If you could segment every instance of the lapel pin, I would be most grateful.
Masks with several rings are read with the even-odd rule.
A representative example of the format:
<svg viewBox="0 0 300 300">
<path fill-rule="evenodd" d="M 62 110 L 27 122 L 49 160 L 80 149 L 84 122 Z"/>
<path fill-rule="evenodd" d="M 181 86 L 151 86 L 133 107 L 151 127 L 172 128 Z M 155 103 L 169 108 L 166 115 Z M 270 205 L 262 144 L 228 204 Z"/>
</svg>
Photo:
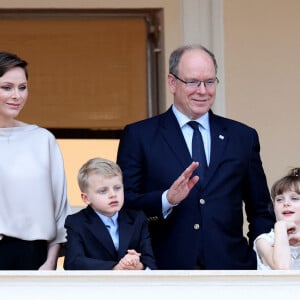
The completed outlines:
<svg viewBox="0 0 300 300">
<path fill-rule="evenodd" d="M 223 135 L 219 135 L 219 139 L 224 140 L 224 136 Z"/>
</svg>

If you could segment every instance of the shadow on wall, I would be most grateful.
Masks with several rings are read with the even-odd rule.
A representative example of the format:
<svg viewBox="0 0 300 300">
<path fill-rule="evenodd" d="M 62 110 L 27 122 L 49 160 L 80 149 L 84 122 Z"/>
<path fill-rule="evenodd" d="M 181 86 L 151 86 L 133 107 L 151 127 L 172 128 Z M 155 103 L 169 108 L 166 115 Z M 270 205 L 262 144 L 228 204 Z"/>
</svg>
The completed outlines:
<svg viewBox="0 0 300 300">
<path fill-rule="evenodd" d="M 71 205 L 76 211 L 76 206 L 82 206 L 83 204 L 80 197 L 80 191 L 78 187 L 77 180 L 77 174 L 81 166 L 88 160 L 94 157 L 101 157 L 112 160 L 112 161 L 116 161 L 117 152 L 119 141 L 120 140 L 106 139 L 58 139 L 58 142 L 61 149 L 64 160 L 68 191 L 68 198 Z"/>
</svg>

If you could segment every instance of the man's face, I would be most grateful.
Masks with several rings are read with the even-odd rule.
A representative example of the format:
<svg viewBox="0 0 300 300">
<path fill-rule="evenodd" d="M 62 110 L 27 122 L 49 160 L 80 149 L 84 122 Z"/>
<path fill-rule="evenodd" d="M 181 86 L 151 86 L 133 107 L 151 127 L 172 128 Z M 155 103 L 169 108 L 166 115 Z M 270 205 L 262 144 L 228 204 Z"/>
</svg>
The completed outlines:
<svg viewBox="0 0 300 300">
<path fill-rule="evenodd" d="M 203 82 L 201 83 L 199 87 L 191 87 L 177 79 L 170 73 L 168 77 L 169 88 L 174 97 L 174 103 L 177 109 L 187 116 L 192 119 L 197 119 L 209 111 L 215 100 L 217 82 L 211 86 L 205 87 Z M 199 49 L 192 49 L 185 52 L 182 56 L 179 63 L 177 76 L 186 82 L 195 81 L 202 81 L 214 80 L 216 77 L 216 72 L 214 64 L 211 57 L 205 52 Z"/>
</svg>

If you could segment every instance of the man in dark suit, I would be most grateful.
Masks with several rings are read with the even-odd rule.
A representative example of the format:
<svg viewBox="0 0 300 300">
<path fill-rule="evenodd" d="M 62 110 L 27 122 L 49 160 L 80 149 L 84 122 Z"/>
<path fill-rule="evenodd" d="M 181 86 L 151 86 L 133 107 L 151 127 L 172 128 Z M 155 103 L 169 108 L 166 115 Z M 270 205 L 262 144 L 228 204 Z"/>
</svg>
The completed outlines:
<svg viewBox="0 0 300 300">
<path fill-rule="evenodd" d="M 150 231 L 154 253 L 159 269 L 256 269 L 256 258 L 252 247 L 254 239 L 260 234 L 269 231 L 274 223 L 274 216 L 271 210 L 271 201 L 260 157 L 260 147 L 257 131 L 243 124 L 214 114 L 211 110 L 216 95 L 217 79 L 217 64 L 213 53 L 201 46 L 185 46 L 174 50 L 170 57 L 168 81 L 169 89 L 173 95 L 174 103 L 168 111 L 155 117 L 126 126 L 120 141 L 118 152 L 117 161 L 123 171 L 125 191 L 125 206 L 136 209 L 143 209 L 150 219 Z M 248 239 L 243 236 L 243 202 L 249 224 Z M 195 127 L 190 121 L 198 122 Z"/>
<path fill-rule="evenodd" d="M 83 165 L 78 174 L 78 180 L 81 191 L 81 196 L 83 200 L 88 206 L 80 211 L 67 217 L 65 224 L 67 231 L 67 239 L 64 266 L 65 270 L 129 270 L 156 269 L 156 265 L 153 253 L 149 234 L 147 218 L 142 211 L 136 211 L 123 208 L 124 196 L 121 170 L 114 162 L 100 158 L 93 158 Z"/>
</svg>

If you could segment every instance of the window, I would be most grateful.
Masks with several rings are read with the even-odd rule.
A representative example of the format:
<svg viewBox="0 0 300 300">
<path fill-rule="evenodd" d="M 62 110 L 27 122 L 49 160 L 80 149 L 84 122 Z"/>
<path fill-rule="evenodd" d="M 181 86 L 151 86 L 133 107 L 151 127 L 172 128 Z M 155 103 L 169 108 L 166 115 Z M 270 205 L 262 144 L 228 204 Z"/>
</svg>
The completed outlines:
<svg viewBox="0 0 300 300">
<path fill-rule="evenodd" d="M 91 11 L 81 10 L 13 11 L 0 11 L 1 16 L 0 23 L 1 28 L 5 28 L 0 34 L 2 50 L 13 52 L 29 62 L 29 96 L 28 101 L 20 116 L 23 121 L 40 125 L 53 131 L 58 138 L 84 138 L 93 137 L 117 138 L 124 125 L 147 117 L 156 114 L 158 109 L 159 87 L 157 76 L 157 66 L 161 49 L 159 45 L 159 30 L 158 19 L 159 11 L 152 10 L 146 11 L 119 11 L 101 10 Z"/>
</svg>

